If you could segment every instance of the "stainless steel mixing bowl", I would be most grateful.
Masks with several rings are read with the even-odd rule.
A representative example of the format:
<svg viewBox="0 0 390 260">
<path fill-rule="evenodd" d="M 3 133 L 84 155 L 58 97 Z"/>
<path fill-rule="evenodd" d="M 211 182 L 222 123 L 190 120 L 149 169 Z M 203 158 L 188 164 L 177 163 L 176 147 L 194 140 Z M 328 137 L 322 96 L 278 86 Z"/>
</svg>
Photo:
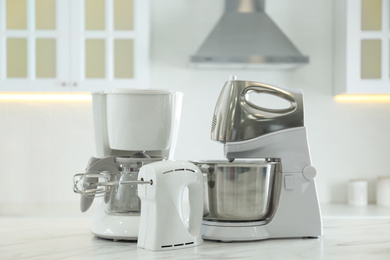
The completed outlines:
<svg viewBox="0 0 390 260">
<path fill-rule="evenodd" d="M 264 219 L 271 214 L 271 200 L 275 175 L 280 170 L 280 163 L 255 160 L 246 160 L 242 161 L 237 161 L 230 163 L 226 161 L 204 161 L 194 162 L 203 172 L 207 176 L 205 186 L 205 214 L 204 219 L 215 221 L 255 221 Z"/>
</svg>

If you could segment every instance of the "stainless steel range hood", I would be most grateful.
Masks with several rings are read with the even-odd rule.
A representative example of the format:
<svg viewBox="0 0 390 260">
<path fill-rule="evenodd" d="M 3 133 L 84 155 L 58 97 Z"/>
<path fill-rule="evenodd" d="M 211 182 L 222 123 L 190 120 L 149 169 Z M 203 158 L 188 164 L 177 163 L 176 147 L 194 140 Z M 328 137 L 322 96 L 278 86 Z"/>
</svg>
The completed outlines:
<svg viewBox="0 0 390 260">
<path fill-rule="evenodd" d="M 309 57 L 302 54 L 264 11 L 265 4 L 263 0 L 225 0 L 225 11 L 217 24 L 195 54 L 190 58 L 190 66 L 198 68 L 254 68 L 279 69 L 294 68 L 309 62 Z"/>
</svg>

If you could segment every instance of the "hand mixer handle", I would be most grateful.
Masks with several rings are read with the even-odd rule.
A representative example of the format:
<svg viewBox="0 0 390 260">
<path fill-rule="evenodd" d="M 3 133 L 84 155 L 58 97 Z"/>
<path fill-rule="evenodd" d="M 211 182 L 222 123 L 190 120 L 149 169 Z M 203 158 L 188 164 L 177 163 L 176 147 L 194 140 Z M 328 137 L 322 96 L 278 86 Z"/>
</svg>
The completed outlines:
<svg viewBox="0 0 390 260">
<path fill-rule="evenodd" d="M 189 225 L 188 229 L 189 233 L 193 236 L 195 236 L 200 233 L 201 223 L 202 223 L 203 209 L 203 188 L 202 184 L 198 182 L 195 182 L 188 185 L 189 194 L 189 198 L 188 196 L 191 212 L 189 219 Z"/>
<path fill-rule="evenodd" d="M 225 83 L 218 100 L 214 112 L 211 130 L 211 139 L 225 143 L 249 140 L 273 132 L 296 127 L 304 126 L 303 107 L 303 96 L 301 90 L 289 90 L 283 89 L 262 83 L 240 80 L 230 80 Z M 255 104 L 250 99 L 253 92 L 257 94 L 267 94 L 270 96 L 276 97 L 289 103 L 287 106 L 275 106 L 272 99 L 269 99 L 261 101 L 262 105 Z M 263 107 L 265 102 L 272 102 L 270 107 Z"/>
<path fill-rule="evenodd" d="M 297 95 L 301 95 L 301 90 L 288 90 L 288 91 L 272 86 L 262 83 L 255 82 L 251 82 L 241 91 L 241 98 L 243 106 L 248 106 L 253 109 L 258 111 L 267 113 L 270 115 L 276 116 L 286 114 L 292 112 L 296 110 L 298 105 L 295 96 Z M 281 109 L 273 108 L 268 108 L 260 106 L 255 104 L 249 100 L 249 94 L 253 92 L 264 94 L 268 94 L 276 96 L 289 102 L 290 106 L 286 108 L 279 108 Z"/>
</svg>

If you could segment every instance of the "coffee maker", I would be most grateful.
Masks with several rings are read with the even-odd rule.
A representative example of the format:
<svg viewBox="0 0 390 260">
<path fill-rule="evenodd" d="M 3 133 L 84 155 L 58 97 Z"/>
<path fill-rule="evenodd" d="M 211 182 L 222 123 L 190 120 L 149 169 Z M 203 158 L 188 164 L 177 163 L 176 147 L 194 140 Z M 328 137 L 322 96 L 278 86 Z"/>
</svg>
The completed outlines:
<svg viewBox="0 0 390 260">
<path fill-rule="evenodd" d="M 305 237 L 317 237 L 322 235 L 322 222 L 315 180 L 317 170 L 312 166 L 307 136 L 307 130 L 304 124 L 303 95 L 301 90 L 292 89 L 288 90 L 262 83 L 240 80 L 233 76 L 226 82 L 218 99 L 213 117 L 211 131 L 211 139 L 223 143 L 226 161 L 201 161 L 195 162 L 207 178 L 205 190 L 205 211 L 203 221 L 202 232 L 204 239 L 224 241 L 247 241 L 274 238 Z M 262 95 L 283 101 L 276 105 L 274 103 L 264 104 L 255 98 Z"/>
<path fill-rule="evenodd" d="M 140 213 L 140 200 L 137 193 L 137 184 L 148 183 L 138 180 L 138 173 L 141 167 L 147 164 L 172 158 L 177 138 L 182 102 L 182 93 L 167 90 L 147 89 L 116 89 L 109 91 L 92 93 L 93 119 L 97 156 L 90 159 L 84 172 L 74 176 L 74 192 L 81 194 L 81 201 L 80 208 L 83 213 L 89 209 L 95 197 L 98 197 L 98 203 L 94 216 L 92 233 L 101 238 L 120 240 L 137 240 L 139 231 Z"/>
</svg>

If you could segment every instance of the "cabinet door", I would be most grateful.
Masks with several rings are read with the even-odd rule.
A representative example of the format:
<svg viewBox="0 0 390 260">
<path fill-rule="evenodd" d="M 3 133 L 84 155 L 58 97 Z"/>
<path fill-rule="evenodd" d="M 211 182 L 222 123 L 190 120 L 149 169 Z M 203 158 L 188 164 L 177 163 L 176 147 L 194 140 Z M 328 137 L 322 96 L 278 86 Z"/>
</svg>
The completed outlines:
<svg viewBox="0 0 390 260">
<path fill-rule="evenodd" d="M 347 92 L 352 93 L 390 93 L 390 57 L 389 53 L 390 43 L 390 7 L 389 0 L 349 0 L 347 14 L 348 15 L 347 28 L 348 39 L 347 44 L 347 65 L 349 68 L 347 71 L 347 83 L 348 85 Z"/>
<path fill-rule="evenodd" d="M 72 80 L 72 90 L 77 91 L 97 91 L 115 88 L 128 87 L 145 87 L 148 85 L 149 71 L 149 14 L 149 6 L 148 1 L 142 0 L 71 0 L 71 11 L 72 15 L 71 20 L 71 64 L 70 77 Z"/>
<path fill-rule="evenodd" d="M 98 91 L 112 88 L 125 87 L 148 87 L 149 69 L 149 0 L 0 0 L 0 91 Z"/>
<path fill-rule="evenodd" d="M 57 91 L 68 90 L 69 69 L 68 62 L 68 54 L 60 50 L 65 50 L 69 49 L 68 33 L 69 27 L 67 20 L 69 6 L 66 0 L 59 1 L 53 0 L 0 0 L 0 91 Z"/>
</svg>

